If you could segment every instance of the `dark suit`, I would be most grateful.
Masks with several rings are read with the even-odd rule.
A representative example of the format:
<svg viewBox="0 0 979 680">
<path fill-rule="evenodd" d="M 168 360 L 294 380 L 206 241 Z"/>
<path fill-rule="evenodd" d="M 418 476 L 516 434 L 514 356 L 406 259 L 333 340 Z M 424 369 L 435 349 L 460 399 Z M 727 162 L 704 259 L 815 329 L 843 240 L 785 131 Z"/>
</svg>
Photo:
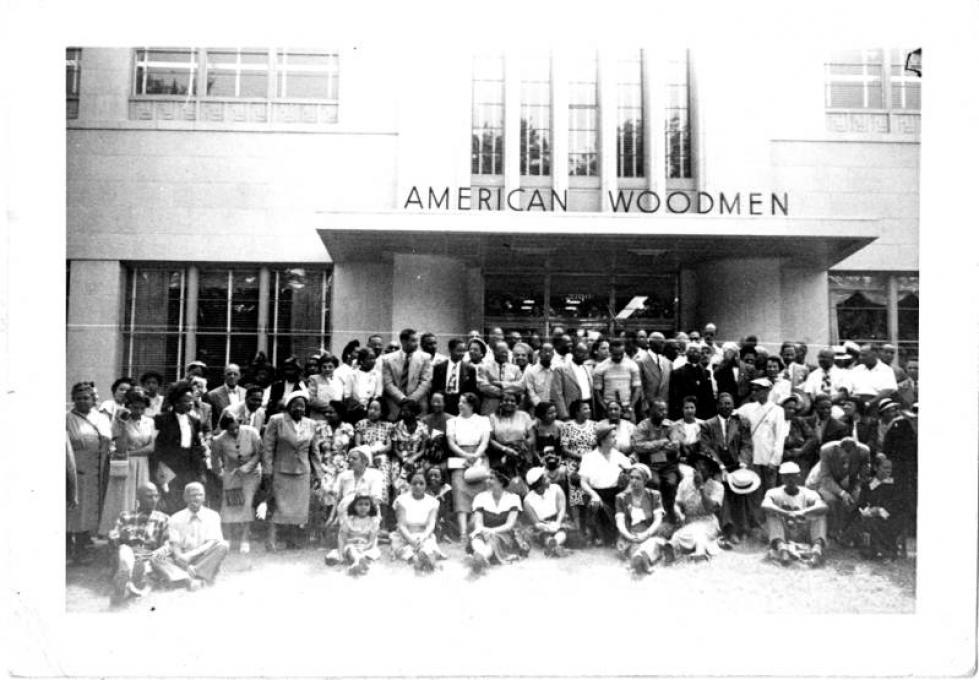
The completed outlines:
<svg viewBox="0 0 979 680">
<path fill-rule="evenodd" d="M 753 460 L 752 436 L 749 422 L 732 412 L 723 431 L 720 416 L 716 416 L 706 421 L 701 427 L 701 452 L 710 457 L 728 471 L 736 470 L 743 464 L 750 466 Z M 725 482 L 725 499 L 721 511 L 721 526 L 728 532 L 745 536 L 750 530 L 751 511 L 750 496 L 735 494 Z"/>
<path fill-rule="evenodd" d="M 703 420 L 711 419 L 716 413 L 716 407 L 711 380 L 706 370 L 699 365 L 692 365 L 688 363 L 673 371 L 670 378 L 668 413 L 669 418 L 673 420 L 682 420 L 682 411 L 683 399 L 688 396 L 694 396 L 698 399 L 696 417 Z"/>
<path fill-rule="evenodd" d="M 270 394 L 266 409 L 267 418 L 271 418 L 271 416 L 279 412 L 282 408 L 279 402 L 286 396 L 285 391 L 285 380 L 279 380 L 272 383 L 270 387 Z M 295 391 L 301 387 L 308 389 L 307 384 L 305 380 L 299 379 L 298 382 L 292 384 L 290 391 Z"/>
<path fill-rule="evenodd" d="M 191 445 L 188 449 L 181 447 L 181 431 L 177 416 L 173 411 L 155 416 L 154 421 L 158 434 L 156 438 L 154 450 L 150 458 L 151 470 L 154 480 L 160 463 L 165 464 L 177 476 L 169 482 L 169 491 L 163 497 L 167 512 L 175 512 L 183 507 L 183 490 L 187 483 L 194 482 L 203 482 L 206 468 L 202 437 L 203 428 L 200 419 L 192 413 L 187 414 L 191 429 Z"/>
<path fill-rule="evenodd" d="M 203 400 L 212 406 L 212 426 L 214 430 L 218 430 L 219 421 L 222 413 L 231 403 L 230 395 L 232 392 L 225 383 L 221 386 L 204 394 Z M 236 386 L 233 391 L 238 396 L 238 403 L 244 402 L 246 390 L 240 386 Z"/>
<path fill-rule="evenodd" d="M 811 427 L 819 445 L 834 441 L 838 441 L 847 436 L 851 435 L 851 429 L 844 423 L 837 419 L 830 417 L 824 425 L 818 421 L 817 415 L 814 414 L 803 419 Z"/>
<path fill-rule="evenodd" d="M 458 415 L 458 408 L 459 398 L 462 393 L 470 392 L 475 394 L 477 390 L 475 367 L 468 363 L 461 363 L 456 394 L 446 394 L 448 379 L 448 371 L 452 361 L 444 361 L 433 367 L 432 392 L 442 392 L 445 396 L 445 411 L 452 415 Z"/>
</svg>

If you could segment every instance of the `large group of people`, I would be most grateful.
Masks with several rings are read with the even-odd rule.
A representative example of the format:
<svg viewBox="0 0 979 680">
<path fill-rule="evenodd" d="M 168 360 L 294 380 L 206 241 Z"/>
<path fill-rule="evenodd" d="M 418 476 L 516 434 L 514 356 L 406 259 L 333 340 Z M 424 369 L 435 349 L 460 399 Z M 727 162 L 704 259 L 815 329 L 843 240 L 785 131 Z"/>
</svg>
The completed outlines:
<svg viewBox="0 0 979 680">
<path fill-rule="evenodd" d="M 91 562 L 95 536 L 106 537 L 115 550 L 115 601 L 142 594 L 150 580 L 196 588 L 213 581 L 228 550 L 250 553 L 252 533 L 261 533 L 267 553 L 314 544 L 326 550 L 325 562 L 363 575 L 388 545 L 391 557 L 426 572 L 438 568 L 446 541 L 462 544 L 473 571 L 520 559 L 536 548 L 555 558 L 574 550 L 609 548 L 638 575 L 680 559 L 707 560 L 745 541 L 763 541 L 771 559 L 786 566 L 797 560 L 818 567 L 835 546 L 857 547 L 867 559 L 898 558 L 915 532 L 917 497 L 917 364 L 898 365 L 894 346 L 870 344 L 820 348 L 812 365 L 804 342 L 785 342 L 770 349 L 754 337 L 719 344 L 713 323 L 697 333 L 625 332 L 610 338 L 557 327 L 546 337 L 493 330 L 448 340 L 442 355 L 436 335 L 405 328 L 390 345 L 379 335 L 349 343 L 338 356 L 324 350 L 305 361 L 290 356 L 274 370 L 260 353 L 247 367 L 225 366 L 221 385 L 208 389 L 204 362 L 194 361 L 168 390 L 157 371 L 114 381 L 109 399 L 100 403 L 91 381 L 74 385 L 67 420 L 67 551 L 72 564 Z"/>
</svg>

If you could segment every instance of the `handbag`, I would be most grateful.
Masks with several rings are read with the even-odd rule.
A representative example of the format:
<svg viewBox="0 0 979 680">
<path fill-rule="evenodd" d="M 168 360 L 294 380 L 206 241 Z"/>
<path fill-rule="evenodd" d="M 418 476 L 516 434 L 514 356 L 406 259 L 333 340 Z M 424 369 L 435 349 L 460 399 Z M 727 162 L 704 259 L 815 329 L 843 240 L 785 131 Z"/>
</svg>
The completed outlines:
<svg viewBox="0 0 979 680">
<path fill-rule="evenodd" d="M 479 483 L 485 481 L 490 475 L 490 470 L 485 458 L 480 456 L 472 465 L 465 469 L 463 476 L 464 480 L 468 483 L 473 484 Z"/>
<path fill-rule="evenodd" d="M 129 461 L 126 459 L 109 459 L 109 477 L 120 478 L 127 478 L 129 475 Z"/>
</svg>

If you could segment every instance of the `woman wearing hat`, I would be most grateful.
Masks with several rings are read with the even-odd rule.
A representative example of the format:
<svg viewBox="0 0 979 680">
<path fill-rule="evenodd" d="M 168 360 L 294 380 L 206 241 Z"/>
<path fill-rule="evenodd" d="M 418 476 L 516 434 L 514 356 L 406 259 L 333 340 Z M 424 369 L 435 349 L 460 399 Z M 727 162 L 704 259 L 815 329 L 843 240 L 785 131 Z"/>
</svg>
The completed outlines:
<svg viewBox="0 0 979 680">
<path fill-rule="evenodd" d="M 137 387 L 125 392 L 125 405 L 117 412 L 121 415 L 112 421 L 112 431 L 115 451 L 109 458 L 122 473 L 117 475 L 111 467 L 102 509 L 99 534 L 108 535 L 120 513 L 136 507 L 137 489 L 150 481 L 149 456 L 154 449 L 153 438 L 154 428 L 153 419 L 144 414 L 150 400 L 143 390 Z"/>
<path fill-rule="evenodd" d="M 618 533 L 616 548 L 620 557 L 627 559 L 636 574 L 647 573 L 661 557 L 672 560 L 672 547 L 658 534 L 661 530 L 664 513 L 660 493 L 645 486 L 652 474 L 649 467 L 638 462 L 629 468 L 629 480 L 627 488 L 615 497 L 615 522 Z"/>
<path fill-rule="evenodd" d="M 104 468 L 112 446 L 112 433 L 110 419 L 95 407 L 95 392 L 93 384 L 85 382 L 73 386 L 71 396 L 74 406 L 66 415 L 66 428 L 68 439 L 75 456 L 77 480 L 77 490 L 78 504 L 68 510 L 67 525 L 67 540 L 69 553 L 72 559 L 82 562 L 89 561 L 88 551 L 92 544 L 91 535 L 98 530 Z"/>
<path fill-rule="evenodd" d="M 272 522 L 268 544 L 274 551 L 276 534 L 283 530 L 288 547 L 298 547 L 301 540 L 301 532 L 308 523 L 312 481 L 322 486 L 324 479 L 324 471 L 320 455 L 319 437 L 314 420 L 305 417 L 308 401 L 307 392 L 293 392 L 284 399 L 285 411 L 272 416 L 267 423 L 263 445 L 262 475 L 271 478 L 272 494 L 275 500 L 275 511 Z"/>
<path fill-rule="evenodd" d="M 222 524 L 227 525 L 232 538 L 239 538 L 239 552 L 247 554 L 250 550 L 250 533 L 253 509 L 253 501 L 261 480 L 261 471 L 259 467 L 262 455 L 262 440 L 258 430 L 247 425 L 241 425 L 233 415 L 225 413 L 219 422 L 220 434 L 212 441 L 212 454 L 215 472 L 221 477 L 223 490 L 220 511 Z"/>
<path fill-rule="evenodd" d="M 489 419 L 478 414 L 479 400 L 475 394 L 467 392 L 459 396 L 459 415 L 447 422 L 446 441 L 450 455 L 447 465 L 451 475 L 451 483 L 453 490 L 453 501 L 458 523 L 459 535 L 465 537 L 468 533 L 469 516 L 472 512 L 474 498 L 484 487 L 482 474 L 488 474 L 488 465 L 486 456 L 491 430 Z"/>
<path fill-rule="evenodd" d="M 597 447 L 583 457 L 579 471 L 581 487 L 589 501 L 590 528 L 594 545 L 610 546 L 613 544 L 616 536 L 615 516 L 615 498 L 619 491 L 620 479 L 631 466 L 631 461 L 614 447 L 615 441 L 615 429 L 608 425 L 600 425 L 595 428 Z"/>
<path fill-rule="evenodd" d="M 529 491 L 523 500 L 525 514 L 535 541 L 544 548 L 545 555 L 551 557 L 563 557 L 566 553 L 563 547 L 567 540 L 569 531 L 574 529 L 568 521 L 566 497 L 560 486 L 551 483 L 544 467 L 533 467 L 526 474 L 526 481 Z"/>
<path fill-rule="evenodd" d="M 473 501 L 474 530 L 470 534 L 470 546 L 473 552 L 472 569 L 478 573 L 494 560 L 502 564 L 516 560 L 529 554 L 530 546 L 519 532 L 517 520 L 522 508 L 520 497 L 504 489 L 510 480 L 507 476 L 498 470 L 493 470 L 487 480 L 487 490 L 478 494 Z"/>
<path fill-rule="evenodd" d="M 427 483 L 425 473 L 420 469 L 415 469 L 409 477 L 410 490 L 403 493 L 395 499 L 394 508 L 397 518 L 397 531 L 391 535 L 392 550 L 398 558 L 413 564 L 418 571 L 430 571 L 434 569 L 436 560 L 446 557 L 438 547 L 435 534 L 437 526 L 440 504 L 438 500 L 427 493 Z"/>
</svg>

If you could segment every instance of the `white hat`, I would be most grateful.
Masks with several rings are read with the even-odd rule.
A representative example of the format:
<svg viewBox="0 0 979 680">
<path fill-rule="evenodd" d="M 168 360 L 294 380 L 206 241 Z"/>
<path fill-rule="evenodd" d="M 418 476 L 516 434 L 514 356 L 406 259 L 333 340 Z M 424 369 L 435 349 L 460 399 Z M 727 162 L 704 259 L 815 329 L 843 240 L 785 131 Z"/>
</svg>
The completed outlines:
<svg viewBox="0 0 979 680">
<path fill-rule="evenodd" d="M 779 467 L 778 471 L 780 475 L 793 474 L 801 474 L 801 470 L 797 463 L 791 461 L 787 461 L 782 463 Z"/>
<path fill-rule="evenodd" d="M 768 389 L 772 387 L 772 383 L 769 379 L 765 378 L 758 378 L 750 381 L 750 386 Z"/>
<path fill-rule="evenodd" d="M 527 485 L 532 488 L 545 474 L 545 469 L 542 467 L 535 467 L 528 470 L 525 477 Z"/>
<path fill-rule="evenodd" d="M 758 474 L 748 468 L 740 468 L 729 473 L 727 481 L 731 491 L 737 494 L 742 495 L 750 494 L 759 488 L 761 484 L 761 479 Z"/>
</svg>

